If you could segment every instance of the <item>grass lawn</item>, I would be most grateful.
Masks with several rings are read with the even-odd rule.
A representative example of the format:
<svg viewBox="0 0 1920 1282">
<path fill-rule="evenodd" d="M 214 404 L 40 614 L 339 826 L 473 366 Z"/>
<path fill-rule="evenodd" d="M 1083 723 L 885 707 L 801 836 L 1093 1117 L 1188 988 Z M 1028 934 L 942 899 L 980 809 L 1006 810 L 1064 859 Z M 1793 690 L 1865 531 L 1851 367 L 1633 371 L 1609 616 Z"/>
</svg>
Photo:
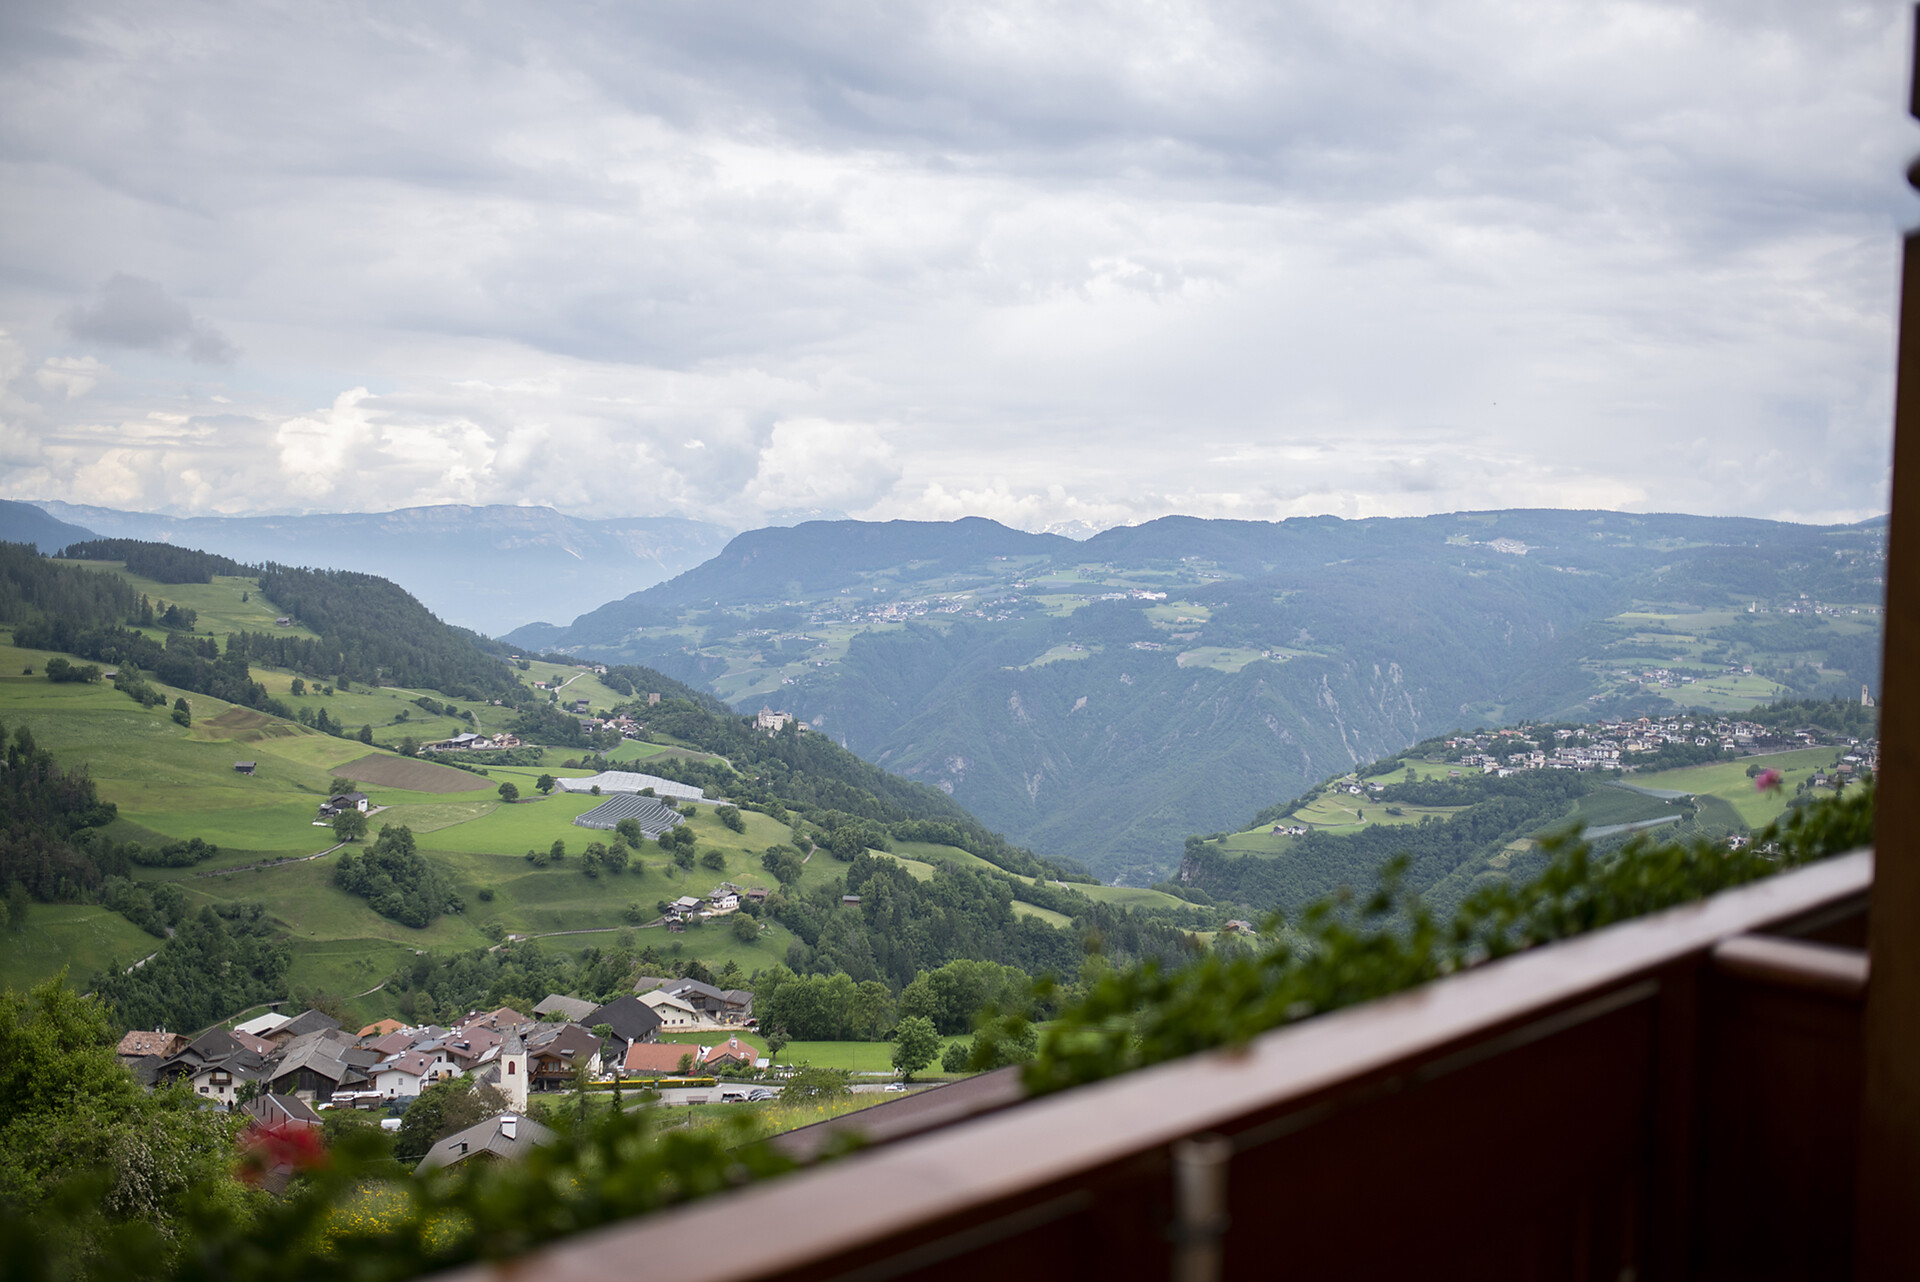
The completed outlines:
<svg viewBox="0 0 1920 1282">
<path fill-rule="evenodd" d="M 1227 673 L 1236 673 L 1252 662 L 1259 661 L 1265 656 L 1257 649 L 1204 646 L 1180 652 L 1176 657 L 1177 666 L 1184 668 L 1191 667 L 1203 667 Z"/>
<path fill-rule="evenodd" d="M 1015 915 L 1036 918 L 1052 926 L 1063 927 L 1070 925 L 1072 919 L 1064 914 L 1015 899 L 1010 906 Z"/>
<path fill-rule="evenodd" d="M 24 927 L 0 933 L 0 985 L 24 993 L 28 988 L 69 968 L 68 984 L 82 987 L 91 975 L 113 962 L 128 966 L 158 949 L 161 941 L 99 905 L 31 904 Z"/>
<path fill-rule="evenodd" d="M 1053 646 L 1046 650 L 1024 665 L 1020 665 L 1020 670 L 1027 670 L 1060 661 L 1083 660 L 1104 648 L 1097 645 L 1090 648 L 1081 644 L 1068 642 Z"/>
<path fill-rule="evenodd" d="M 669 751 L 665 745 L 624 739 L 620 745 L 606 754 L 609 760 L 622 764 L 641 762 Z"/>
<path fill-rule="evenodd" d="M 1835 747 L 1821 747 L 1754 756 L 1654 773 L 1636 773 L 1631 781 L 1642 786 L 1676 789 L 1702 795 L 1713 795 L 1727 802 L 1747 826 L 1758 829 L 1781 815 L 1797 786 L 1813 774 L 1828 770 L 1845 750 Z M 1776 794 L 1758 793 L 1746 773 L 1749 767 L 1756 765 L 1781 771 L 1786 781 L 1783 791 Z"/>
<path fill-rule="evenodd" d="M 1186 901 L 1159 891 L 1146 888 L 1075 884 L 1067 886 L 1071 891 L 1082 894 L 1097 902 L 1127 907 L 1162 908 L 1170 907 L 1190 911 L 1194 906 Z"/>
<path fill-rule="evenodd" d="M 1741 712 L 1772 700 L 1786 692 L 1786 688 L 1768 679 L 1755 675 L 1720 675 L 1701 679 L 1675 689 L 1672 696 L 1676 702 L 1690 706 L 1701 706 L 1716 712 Z"/>
<path fill-rule="evenodd" d="M 1449 779 L 1454 771 L 1459 771 L 1462 776 L 1481 774 L 1481 768 L 1476 766 L 1466 767 L 1456 763 L 1415 758 L 1405 758 L 1396 762 L 1393 768 L 1383 773 L 1368 776 L 1362 783 L 1378 782 L 1387 784 L 1403 782 L 1409 769 L 1413 770 L 1416 780 Z"/>
<path fill-rule="evenodd" d="M 1546 831 L 1562 831 L 1577 821 L 1590 829 L 1667 817 L 1680 812 L 1668 801 L 1626 789 L 1602 784 L 1593 792 L 1576 800 L 1567 815 L 1547 826 Z"/>
<path fill-rule="evenodd" d="M 1390 803 L 1368 795 L 1355 796 L 1344 792 L 1329 792 L 1315 799 L 1311 804 L 1295 813 L 1287 822 L 1298 822 L 1317 828 L 1356 831 L 1363 827 L 1379 824 L 1398 825 L 1417 824 L 1427 817 L 1445 818 L 1458 813 L 1466 807 L 1420 806 L 1402 802 Z M 1390 806 L 1401 813 L 1388 814 Z"/>
</svg>

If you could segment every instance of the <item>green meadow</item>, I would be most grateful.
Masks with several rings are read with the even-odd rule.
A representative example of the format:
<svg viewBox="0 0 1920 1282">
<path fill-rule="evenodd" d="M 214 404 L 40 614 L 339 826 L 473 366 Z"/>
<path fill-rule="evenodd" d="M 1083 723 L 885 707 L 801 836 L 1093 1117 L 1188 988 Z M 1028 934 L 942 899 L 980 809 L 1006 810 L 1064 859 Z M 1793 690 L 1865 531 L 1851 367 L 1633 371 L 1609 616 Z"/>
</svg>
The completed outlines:
<svg viewBox="0 0 1920 1282">
<path fill-rule="evenodd" d="M 593 931 L 555 936 L 546 946 L 574 949 L 607 944 L 630 925 L 629 905 L 652 921 L 658 900 L 706 892 L 725 879 L 744 886 L 769 886 L 759 854 L 794 837 L 789 827 L 748 811 L 744 834 L 732 833 L 703 805 L 690 821 L 701 853 L 719 852 L 722 867 L 680 870 L 655 846 L 618 875 L 586 876 L 578 857 L 588 843 L 609 836 L 571 822 L 605 798 L 534 791 L 539 775 L 578 776 L 587 772 L 557 767 L 489 767 L 489 778 L 445 770 L 205 696 L 188 694 L 194 724 L 183 729 L 162 709 L 147 711 L 107 684 L 52 684 L 41 675 L 50 653 L 0 645 L 0 718 L 10 731 L 23 726 L 64 762 L 86 764 L 103 797 L 120 808 L 111 836 L 153 844 L 197 835 L 219 846 L 218 856 L 192 869 L 140 869 L 140 878 L 175 881 L 197 902 L 260 901 L 295 942 L 294 985 L 348 996 L 370 989 L 413 951 L 488 947 L 497 935 Z M 467 908 L 418 931 L 389 921 L 331 884 L 333 832 L 314 823 L 318 803 L 338 775 L 355 778 L 377 808 L 369 827 L 405 824 L 451 877 Z M 25 927 L 0 939 L 0 976 L 18 988 L 69 967 L 74 984 L 117 957 L 130 961 L 152 951 L 158 942 L 103 908 L 34 904 Z M 290 695 L 293 674 L 256 669 L 256 677 L 289 703 L 323 706 L 340 723 L 373 722 L 377 740 L 437 737 L 467 726 L 449 717 L 429 717 L 410 702 L 416 692 L 388 689 Z M 733 960 L 749 971 L 783 960 L 792 935 L 770 924 L 743 942 L 721 921 L 674 934 L 657 927 L 632 932 L 672 956 L 697 957 L 716 970 Z M 271 610 L 237 600 L 250 581 L 232 580 L 161 595 L 201 610 L 202 625 L 272 627 Z M 563 841 L 569 857 L 536 869 L 524 855 Z M 630 760 L 694 752 L 666 745 L 634 745 Z M 817 858 L 803 871 L 802 884 L 832 877 L 839 866 Z M 376 994 L 351 1003 L 367 1019 L 390 1013 Z M 504 805 L 494 790 L 511 779 L 527 801 Z M 419 781 L 441 786 L 480 783 L 478 791 L 421 791 Z M 383 787 L 368 774 L 405 778 L 412 788 Z M 594 680 L 581 697 L 612 696 Z M 234 771 L 237 760 L 257 763 L 252 777 Z M 503 709 L 475 708 L 482 725 Z M 547 750 L 556 764 L 566 750 Z"/>
<path fill-rule="evenodd" d="M 1797 786 L 1815 774 L 1828 771 L 1845 750 L 1829 746 L 1784 752 L 1633 776 L 1632 783 L 1647 787 L 1679 790 L 1702 796 L 1713 796 L 1727 803 L 1748 827 L 1758 829 L 1782 815 Z M 1781 771 L 1785 786 L 1779 793 L 1760 793 L 1746 773 L 1750 766 L 1756 765 Z"/>
<path fill-rule="evenodd" d="M 22 991 L 67 967 L 71 984 L 83 985 L 88 977 L 111 963 L 130 965 L 156 950 L 162 942 L 105 908 L 91 905 L 33 904 L 24 927 L 8 933 L 0 944 L 0 986 Z"/>
</svg>

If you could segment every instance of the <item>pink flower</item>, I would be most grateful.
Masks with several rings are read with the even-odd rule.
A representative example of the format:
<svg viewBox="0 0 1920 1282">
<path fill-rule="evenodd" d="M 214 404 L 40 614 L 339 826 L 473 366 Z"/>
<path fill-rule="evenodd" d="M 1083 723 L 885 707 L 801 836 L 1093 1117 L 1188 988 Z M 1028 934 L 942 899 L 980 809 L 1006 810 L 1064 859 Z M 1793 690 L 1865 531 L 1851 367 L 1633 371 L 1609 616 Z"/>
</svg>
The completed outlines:
<svg viewBox="0 0 1920 1282">
<path fill-rule="evenodd" d="M 1755 789 L 1760 792 L 1777 792 L 1782 790 L 1784 786 L 1784 777 L 1778 769 L 1768 768 L 1761 771 L 1755 778 Z"/>
</svg>

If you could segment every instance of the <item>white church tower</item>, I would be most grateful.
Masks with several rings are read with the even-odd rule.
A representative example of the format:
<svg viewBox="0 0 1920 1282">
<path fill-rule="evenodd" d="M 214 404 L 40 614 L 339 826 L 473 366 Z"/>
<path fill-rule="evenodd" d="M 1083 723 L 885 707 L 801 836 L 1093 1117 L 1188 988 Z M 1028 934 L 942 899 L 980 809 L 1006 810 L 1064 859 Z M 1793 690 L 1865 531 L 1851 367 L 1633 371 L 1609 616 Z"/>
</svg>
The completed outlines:
<svg viewBox="0 0 1920 1282">
<path fill-rule="evenodd" d="M 528 1104 L 528 1057 L 524 1042 L 517 1031 L 510 1035 L 501 1052 L 500 1061 L 501 1066 L 500 1087 L 510 1109 L 517 1113 L 524 1112 Z"/>
</svg>

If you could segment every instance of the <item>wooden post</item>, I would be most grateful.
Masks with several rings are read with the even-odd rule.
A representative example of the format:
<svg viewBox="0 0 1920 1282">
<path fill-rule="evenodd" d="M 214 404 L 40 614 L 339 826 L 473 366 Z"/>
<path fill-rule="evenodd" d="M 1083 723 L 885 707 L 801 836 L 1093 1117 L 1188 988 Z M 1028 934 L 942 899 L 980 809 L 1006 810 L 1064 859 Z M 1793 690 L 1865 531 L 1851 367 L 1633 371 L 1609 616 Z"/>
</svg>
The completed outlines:
<svg viewBox="0 0 1920 1282">
<path fill-rule="evenodd" d="M 1881 757 L 1876 799 L 1875 872 L 1869 923 L 1870 978 L 1865 1013 L 1865 1071 L 1858 1192 L 1857 1276 L 1863 1279 L 1911 1278 L 1915 1260 L 1913 1217 L 1920 1205 L 1920 231 L 1906 236 L 1903 251 L 1881 708 Z M 1911 113 L 1920 119 L 1920 22 L 1916 22 Z"/>
</svg>

